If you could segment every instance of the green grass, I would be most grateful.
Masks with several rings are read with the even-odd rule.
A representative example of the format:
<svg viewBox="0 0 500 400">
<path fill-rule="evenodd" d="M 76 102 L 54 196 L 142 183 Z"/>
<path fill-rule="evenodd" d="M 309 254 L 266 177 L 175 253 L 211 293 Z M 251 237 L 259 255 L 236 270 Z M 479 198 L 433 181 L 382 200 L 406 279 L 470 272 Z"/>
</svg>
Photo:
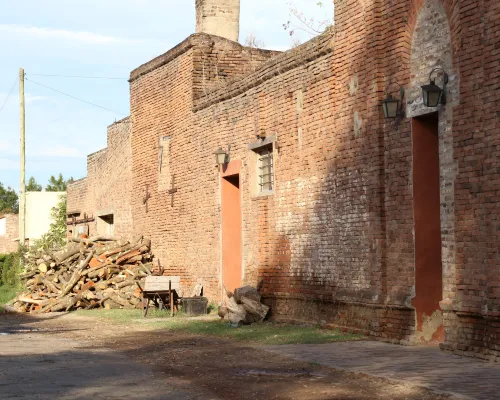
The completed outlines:
<svg viewBox="0 0 500 400">
<path fill-rule="evenodd" d="M 0 286 L 0 312 L 5 312 L 5 308 L 2 306 L 7 303 L 15 297 L 19 291 L 19 289 L 14 287 L 8 286 Z"/>
<path fill-rule="evenodd" d="M 143 322 L 153 329 L 164 330 L 174 332 L 186 332 L 192 334 L 213 336 L 240 341 L 257 343 L 269 345 L 294 344 L 316 344 L 343 341 L 361 340 L 363 336 L 346 333 L 336 330 L 321 329 L 317 327 L 265 322 L 237 328 L 230 327 L 228 323 L 214 318 L 190 318 L 177 316 L 171 320 L 167 312 L 153 311 L 150 317 Z M 93 310 L 91 311 L 78 311 L 77 314 L 108 319 L 116 323 L 139 323 L 138 319 L 142 318 L 140 310 Z M 168 317 L 161 320 L 157 318 Z"/>
</svg>

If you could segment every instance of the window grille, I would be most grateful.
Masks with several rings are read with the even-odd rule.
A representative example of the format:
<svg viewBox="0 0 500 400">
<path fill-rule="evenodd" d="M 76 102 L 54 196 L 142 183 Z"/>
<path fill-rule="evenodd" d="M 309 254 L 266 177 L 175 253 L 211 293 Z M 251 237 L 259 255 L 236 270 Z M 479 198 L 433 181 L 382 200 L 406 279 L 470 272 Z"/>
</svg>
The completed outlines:
<svg viewBox="0 0 500 400">
<path fill-rule="evenodd" d="M 259 178 L 259 184 L 261 192 L 266 191 L 272 191 L 274 188 L 274 172 L 273 155 L 272 148 L 273 147 L 269 146 L 259 152 L 259 172 L 258 170 Z"/>
</svg>

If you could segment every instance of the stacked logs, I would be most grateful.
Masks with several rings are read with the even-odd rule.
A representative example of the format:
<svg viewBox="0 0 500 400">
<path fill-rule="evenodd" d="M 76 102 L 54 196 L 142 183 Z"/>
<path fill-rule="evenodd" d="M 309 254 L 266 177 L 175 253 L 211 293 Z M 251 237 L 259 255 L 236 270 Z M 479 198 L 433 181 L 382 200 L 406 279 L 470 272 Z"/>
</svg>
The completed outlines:
<svg viewBox="0 0 500 400">
<path fill-rule="evenodd" d="M 16 310 L 20 312 L 42 313 L 80 309 L 105 308 L 141 308 L 140 291 L 137 286 L 145 276 L 151 275 L 151 268 L 150 239 L 138 238 L 132 241 L 112 236 L 107 237 L 99 236 L 88 238 L 74 238 L 66 247 L 56 251 L 42 251 L 27 255 L 27 261 L 21 277 L 25 291 L 9 304 Z"/>
<path fill-rule="evenodd" d="M 253 324 L 251 323 L 260 322 L 264 320 L 268 313 L 269 307 L 261 303 L 261 296 L 258 289 L 256 289 L 250 286 L 246 286 L 235 289 L 234 293 L 226 290 L 226 295 L 222 306 L 219 307 L 218 313 L 221 318 L 228 321 L 235 326 Z"/>
</svg>

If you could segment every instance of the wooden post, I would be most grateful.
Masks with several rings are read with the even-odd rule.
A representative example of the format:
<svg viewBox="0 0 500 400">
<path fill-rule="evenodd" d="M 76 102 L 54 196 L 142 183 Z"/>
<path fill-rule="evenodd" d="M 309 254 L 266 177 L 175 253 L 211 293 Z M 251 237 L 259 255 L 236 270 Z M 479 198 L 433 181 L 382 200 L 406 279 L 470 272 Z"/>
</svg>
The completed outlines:
<svg viewBox="0 0 500 400">
<path fill-rule="evenodd" d="M 170 305 L 170 309 L 171 317 L 175 316 L 174 315 L 173 304 L 173 294 L 172 289 L 171 280 L 169 280 L 169 289 Z"/>
<path fill-rule="evenodd" d="M 26 239 L 26 233 L 25 229 L 26 225 L 25 220 L 26 214 L 25 169 L 25 108 L 24 85 L 25 76 L 24 69 L 20 67 L 19 74 L 20 104 L 20 180 L 19 213 L 19 243 L 24 247 Z"/>
</svg>

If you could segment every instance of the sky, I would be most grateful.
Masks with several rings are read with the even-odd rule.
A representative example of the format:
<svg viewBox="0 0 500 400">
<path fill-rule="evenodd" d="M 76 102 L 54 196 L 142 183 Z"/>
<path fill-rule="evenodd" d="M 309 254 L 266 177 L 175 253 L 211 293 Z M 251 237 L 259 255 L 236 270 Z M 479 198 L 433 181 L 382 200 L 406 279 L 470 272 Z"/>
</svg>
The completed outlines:
<svg viewBox="0 0 500 400">
<path fill-rule="evenodd" d="M 86 155 L 106 147 L 106 127 L 129 114 L 129 86 L 127 79 L 131 70 L 174 47 L 195 31 L 195 0 L 26 0 L 22 1 L 0 0 L 0 177 L 0 183 L 19 190 L 19 67 L 25 68 L 26 136 L 26 181 L 31 176 L 45 186 L 50 176 L 62 173 L 64 177 L 80 178 L 86 176 Z M 299 27 L 300 23 L 290 14 L 290 8 L 303 12 L 305 18 L 320 21 L 333 18 L 333 1 L 326 0 L 319 7 L 316 0 L 288 0 L 241 0 L 240 43 L 244 44 L 246 37 L 253 34 L 267 49 L 286 50 L 292 46 L 290 35 L 282 26 L 289 21 Z M 311 34 L 296 29 L 295 34 L 303 43 L 311 38 Z M 93 77 L 89 78 L 68 78 L 63 76 Z"/>
</svg>

